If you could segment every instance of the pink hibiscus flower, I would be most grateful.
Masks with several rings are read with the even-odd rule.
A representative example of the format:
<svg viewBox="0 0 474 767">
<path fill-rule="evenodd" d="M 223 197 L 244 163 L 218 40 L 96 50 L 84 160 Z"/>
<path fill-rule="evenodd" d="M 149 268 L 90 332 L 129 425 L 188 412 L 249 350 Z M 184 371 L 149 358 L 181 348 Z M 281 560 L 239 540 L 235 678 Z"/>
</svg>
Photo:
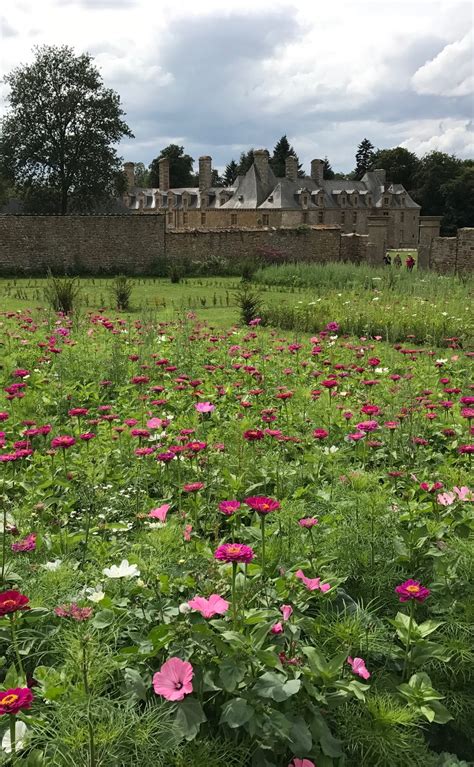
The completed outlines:
<svg viewBox="0 0 474 767">
<path fill-rule="evenodd" d="M 293 613 L 293 609 L 291 605 L 289 605 L 283 604 L 285 605 L 281 605 L 280 610 L 282 614 L 284 622 L 285 621 L 286 621 L 290 618 Z"/>
<path fill-rule="evenodd" d="M 193 692 L 192 679 L 194 675 L 192 664 L 177 657 L 172 657 L 163 664 L 160 670 L 153 675 L 153 686 L 155 693 L 170 701 L 176 701 L 183 700 L 185 696 Z"/>
<path fill-rule="evenodd" d="M 209 598 L 199 596 L 195 596 L 193 599 L 188 601 L 188 605 L 194 610 L 200 612 L 203 617 L 208 619 L 218 615 L 224 614 L 229 609 L 229 602 L 224 599 L 220 596 L 216 594 L 212 594 Z"/>
<path fill-rule="evenodd" d="M 349 656 L 347 659 L 347 663 L 351 666 L 353 672 L 357 675 L 366 680 L 370 678 L 371 674 L 367 669 L 365 663 L 363 659 L 358 657 L 353 658 Z"/>
<path fill-rule="evenodd" d="M 302 581 L 307 588 L 311 591 L 319 590 L 324 593 L 328 591 L 331 587 L 330 584 L 321 584 L 321 578 L 316 578 L 312 579 L 305 576 L 303 571 L 300 569 L 295 573 L 296 577 Z"/>
<path fill-rule="evenodd" d="M 164 504 L 159 507 L 153 509 L 149 512 L 148 517 L 155 519 L 157 519 L 162 522 L 166 522 L 166 517 L 170 507 L 170 504 Z"/>
</svg>

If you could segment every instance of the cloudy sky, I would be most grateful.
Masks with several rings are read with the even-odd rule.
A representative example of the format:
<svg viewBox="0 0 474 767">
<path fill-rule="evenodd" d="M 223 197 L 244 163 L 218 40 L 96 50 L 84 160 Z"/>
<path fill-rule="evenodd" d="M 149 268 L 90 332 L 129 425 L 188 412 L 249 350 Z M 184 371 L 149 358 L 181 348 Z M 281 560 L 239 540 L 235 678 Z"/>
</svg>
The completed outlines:
<svg viewBox="0 0 474 767">
<path fill-rule="evenodd" d="M 123 159 L 150 162 L 168 142 L 183 144 L 194 158 L 209 153 L 219 168 L 251 146 L 272 148 L 276 140 L 285 132 L 306 166 L 312 158 L 328 156 L 335 170 L 352 170 L 357 143 L 366 136 L 379 148 L 401 145 L 420 154 L 436 149 L 474 158 L 473 115 L 474 68 L 473 61 L 473 6 L 470 0 L 237 0 L 8 0 L 0 0 L 0 70 L 3 75 L 17 64 L 30 62 L 34 45 L 65 43 L 93 55 L 106 84 L 119 91 L 134 138 L 119 146 Z M 0 116 L 6 109 L 6 88 L 0 84 Z"/>
</svg>

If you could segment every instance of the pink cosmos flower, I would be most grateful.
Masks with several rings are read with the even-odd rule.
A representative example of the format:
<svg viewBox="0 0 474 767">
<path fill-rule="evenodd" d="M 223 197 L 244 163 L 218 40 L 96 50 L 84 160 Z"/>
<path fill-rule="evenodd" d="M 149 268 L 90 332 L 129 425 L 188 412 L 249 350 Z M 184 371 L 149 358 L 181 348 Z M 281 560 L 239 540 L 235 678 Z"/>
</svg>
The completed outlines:
<svg viewBox="0 0 474 767">
<path fill-rule="evenodd" d="M 331 588 L 330 584 L 321 584 L 321 578 L 312 579 L 305 576 L 303 571 L 301 569 L 295 572 L 295 576 L 302 581 L 308 590 L 312 591 L 319 590 L 323 593 L 327 592 Z"/>
<path fill-rule="evenodd" d="M 163 664 L 160 670 L 153 675 L 153 684 L 154 692 L 159 695 L 170 701 L 178 701 L 183 700 L 185 696 L 193 692 L 192 679 L 194 675 L 193 666 L 188 661 L 183 661 L 177 657 L 172 657 Z"/>
<path fill-rule="evenodd" d="M 446 506 L 450 506 L 455 502 L 456 498 L 456 493 L 447 491 L 447 492 L 437 495 L 437 500 L 440 505 Z"/>
<path fill-rule="evenodd" d="M 395 592 L 400 596 L 400 602 L 405 602 L 411 600 L 415 600 L 422 603 L 429 597 L 430 593 L 429 589 L 421 585 L 419 581 L 409 579 L 395 588 Z"/>
<path fill-rule="evenodd" d="M 318 519 L 313 517 L 308 517 L 306 518 L 301 518 L 298 522 L 298 524 L 302 527 L 307 528 L 311 528 L 316 525 L 318 524 Z"/>
<path fill-rule="evenodd" d="M 364 661 L 362 658 L 356 657 L 354 659 L 349 656 L 347 659 L 347 663 L 351 666 L 353 672 L 357 675 L 366 680 L 370 678 L 371 674 L 367 669 Z"/>
<path fill-rule="evenodd" d="M 284 629 L 282 623 L 280 622 L 276 622 L 278 623 L 273 624 L 270 630 L 270 633 L 276 635 L 283 633 Z"/>
<path fill-rule="evenodd" d="M 283 604 L 285 605 L 281 605 L 280 610 L 282 614 L 283 618 L 284 621 L 288 621 L 291 616 L 293 613 L 293 609 L 291 605 L 289 605 Z"/>
<path fill-rule="evenodd" d="M 148 517 L 157 519 L 162 522 L 165 522 L 167 514 L 170 508 L 170 504 L 164 504 L 159 507 L 153 509 L 149 512 Z"/>
<path fill-rule="evenodd" d="M 270 513 L 280 508 L 280 504 L 277 500 L 264 496 L 256 496 L 245 499 L 245 504 L 247 505 L 261 515 L 265 515 Z"/>
<path fill-rule="evenodd" d="M 200 596 L 196 596 L 191 600 L 188 601 L 188 605 L 193 609 L 201 613 L 204 618 L 211 618 L 217 615 L 225 614 L 229 607 L 229 602 L 224 599 L 220 596 L 216 594 L 212 594 L 208 599 Z"/>
<path fill-rule="evenodd" d="M 198 413 L 204 414 L 213 412 L 215 409 L 215 405 L 208 401 L 204 402 L 202 402 L 196 403 L 194 407 Z"/>
<path fill-rule="evenodd" d="M 227 516 L 230 516 L 237 511 L 240 507 L 240 502 L 236 500 L 225 500 L 220 502 L 218 506 L 219 510 Z"/>
<path fill-rule="evenodd" d="M 11 550 L 15 552 L 23 552 L 34 551 L 36 548 L 36 533 L 31 533 L 21 540 L 17 542 L 11 544 Z"/>
<path fill-rule="evenodd" d="M 239 543 L 227 543 L 218 547 L 214 553 L 215 559 L 228 563 L 242 563 L 246 564 L 251 562 L 255 556 L 253 549 L 245 544 Z"/>
<path fill-rule="evenodd" d="M 294 757 L 292 761 L 288 766 L 289 767 L 316 767 L 316 766 L 311 760 L 307 759 L 301 759 Z M 335 324 L 337 323 L 332 323 Z"/>
</svg>

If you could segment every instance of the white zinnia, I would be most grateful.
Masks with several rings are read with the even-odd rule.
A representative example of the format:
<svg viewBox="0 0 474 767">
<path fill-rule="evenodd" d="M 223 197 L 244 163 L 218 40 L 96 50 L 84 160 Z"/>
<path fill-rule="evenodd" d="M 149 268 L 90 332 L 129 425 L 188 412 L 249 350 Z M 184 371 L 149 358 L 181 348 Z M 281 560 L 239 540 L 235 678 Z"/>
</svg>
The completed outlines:
<svg viewBox="0 0 474 767">
<path fill-rule="evenodd" d="M 63 561 L 59 559 L 55 559 L 57 560 L 47 562 L 41 565 L 42 568 L 48 571 L 53 572 L 57 571 L 60 567 Z"/>
<path fill-rule="evenodd" d="M 88 600 L 97 603 L 101 601 L 105 598 L 105 593 L 102 589 L 102 587 L 100 584 L 93 587 L 89 587 L 84 590 Z"/>
<path fill-rule="evenodd" d="M 15 722 L 15 740 L 16 752 L 24 748 L 27 737 L 28 731 L 26 724 L 22 721 L 17 719 Z M 8 754 L 12 752 L 12 746 L 11 742 L 10 729 L 8 728 L 3 737 L 2 742 L 2 749 Z"/>
<path fill-rule="evenodd" d="M 102 572 L 105 575 L 110 578 L 126 578 L 137 577 L 141 574 L 136 564 L 129 564 L 128 559 L 123 559 L 119 566 L 113 565 L 109 568 L 104 568 Z"/>
</svg>

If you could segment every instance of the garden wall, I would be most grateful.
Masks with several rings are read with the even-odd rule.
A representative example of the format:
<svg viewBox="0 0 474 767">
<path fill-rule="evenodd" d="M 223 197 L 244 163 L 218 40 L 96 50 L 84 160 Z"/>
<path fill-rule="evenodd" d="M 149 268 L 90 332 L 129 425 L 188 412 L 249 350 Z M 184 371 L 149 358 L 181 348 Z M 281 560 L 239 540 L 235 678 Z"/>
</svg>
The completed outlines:
<svg viewBox="0 0 474 767">
<path fill-rule="evenodd" d="M 133 274 L 153 274 L 157 260 L 165 258 L 165 225 L 163 216 L 138 216 L 110 215 L 88 216 L 45 216 L 7 215 L 0 217 L 0 274 L 44 274 L 49 268 L 57 272 L 75 274 L 98 274 L 126 272 Z"/>
<path fill-rule="evenodd" d="M 474 228 L 464 228 L 458 230 L 455 237 L 436 237 L 432 239 L 429 250 L 428 257 L 428 267 L 444 274 L 456 272 L 457 273 L 466 273 L 474 271 Z"/>
</svg>

